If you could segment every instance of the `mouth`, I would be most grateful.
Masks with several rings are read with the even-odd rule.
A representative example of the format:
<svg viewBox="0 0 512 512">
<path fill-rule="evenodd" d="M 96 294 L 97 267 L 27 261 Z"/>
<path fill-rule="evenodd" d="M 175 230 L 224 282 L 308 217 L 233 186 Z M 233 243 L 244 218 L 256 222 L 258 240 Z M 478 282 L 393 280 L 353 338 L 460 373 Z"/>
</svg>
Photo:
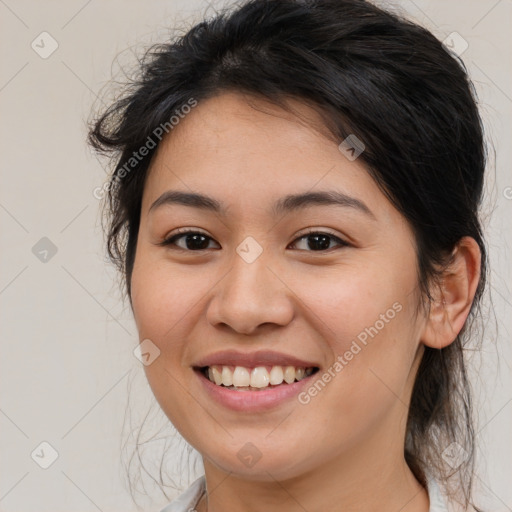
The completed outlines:
<svg viewBox="0 0 512 512">
<path fill-rule="evenodd" d="M 315 366 L 310 367 L 294 366 L 281 366 L 277 365 L 271 366 L 258 366 L 252 367 L 225 365 L 214 365 L 210 366 L 194 367 L 195 371 L 200 373 L 205 378 L 218 387 L 236 391 L 260 392 L 265 390 L 289 386 L 304 379 L 318 372 L 319 368 Z"/>
<path fill-rule="evenodd" d="M 252 352 L 245 352 L 230 350 L 226 350 L 205 356 L 193 363 L 192 368 L 199 381 L 201 391 L 225 410 L 229 409 L 244 414 L 276 410 L 279 407 L 288 407 L 292 406 L 303 389 L 307 387 L 321 367 L 319 361 L 298 358 L 294 355 L 269 350 Z"/>
</svg>

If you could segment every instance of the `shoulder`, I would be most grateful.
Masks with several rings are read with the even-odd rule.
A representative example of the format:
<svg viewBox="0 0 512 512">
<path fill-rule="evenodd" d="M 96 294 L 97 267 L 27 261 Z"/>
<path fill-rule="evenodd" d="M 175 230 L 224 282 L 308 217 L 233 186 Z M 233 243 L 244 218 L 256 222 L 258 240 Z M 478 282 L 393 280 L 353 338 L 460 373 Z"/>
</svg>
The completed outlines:
<svg viewBox="0 0 512 512">
<path fill-rule="evenodd" d="M 205 478 L 204 475 L 197 479 L 184 491 L 161 510 L 160 512 L 188 512 L 196 506 L 205 491 Z"/>
</svg>

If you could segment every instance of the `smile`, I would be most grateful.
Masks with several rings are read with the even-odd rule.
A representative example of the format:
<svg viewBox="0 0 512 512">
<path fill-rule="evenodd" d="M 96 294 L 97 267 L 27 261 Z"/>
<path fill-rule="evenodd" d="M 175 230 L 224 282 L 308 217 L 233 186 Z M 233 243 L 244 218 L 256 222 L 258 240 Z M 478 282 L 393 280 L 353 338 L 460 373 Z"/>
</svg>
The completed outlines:
<svg viewBox="0 0 512 512">
<path fill-rule="evenodd" d="M 276 387 L 282 385 L 288 385 L 300 381 L 316 372 L 319 369 L 315 367 L 276 366 L 258 366 L 253 368 L 241 366 L 216 365 L 201 368 L 203 375 L 218 386 L 222 386 L 229 389 L 240 391 L 259 391 L 263 389 Z"/>
<path fill-rule="evenodd" d="M 224 408 L 244 413 L 253 413 L 267 411 L 283 406 L 290 407 L 295 403 L 299 394 L 311 381 L 322 366 L 321 361 L 310 358 L 300 358 L 293 354 L 268 350 L 262 350 L 251 352 L 231 350 L 223 350 L 199 357 L 192 365 L 195 374 L 198 378 L 200 393 L 204 393 L 217 404 Z"/>
</svg>

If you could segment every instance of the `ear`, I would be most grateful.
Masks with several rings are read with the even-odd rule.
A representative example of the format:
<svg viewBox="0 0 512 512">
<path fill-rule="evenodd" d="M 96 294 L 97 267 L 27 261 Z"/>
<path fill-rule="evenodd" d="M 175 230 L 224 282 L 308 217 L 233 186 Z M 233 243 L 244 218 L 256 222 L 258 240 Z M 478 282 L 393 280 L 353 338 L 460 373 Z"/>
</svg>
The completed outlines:
<svg viewBox="0 0 512 512">
<path fill-rule="evenodd" d="M 441 349 L 452 343 L 462 329 L 469 313 L 480 278 L 481 253 L 477 242 L 471 237 L 465 236 L 458 242 L 452 253 L 452 261 L 443 273 L 440 286 L 433 295 L 434 299 L 421 339 L 424 345 L 434 348 Z"/>
</svg>

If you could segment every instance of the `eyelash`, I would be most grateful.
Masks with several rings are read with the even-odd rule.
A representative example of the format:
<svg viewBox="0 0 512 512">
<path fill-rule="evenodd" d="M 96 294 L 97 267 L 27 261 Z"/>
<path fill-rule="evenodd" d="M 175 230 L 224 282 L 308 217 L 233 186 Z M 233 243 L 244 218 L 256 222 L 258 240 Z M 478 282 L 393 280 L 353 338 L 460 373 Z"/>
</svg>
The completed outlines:
<svg viewBox="0 0 512 512">
<path fill-rule="evenodd" d="M 212 240 L 214 239 L 200 231 L 183 229 L 180 230 L 156 245 L 169 247 L 174 246 L 173 250 L 180 250 L 186 252 L 202 252 L 209 249 L 202 249 L 196 250 L 184 249 L 175 245 L 175 241 L 187 235 L 196 234 L 201 235 Z M 321 235 L 326 235 L 337 241 L 340 247 L 348 247 L 350 244 L 341 239 L 332 233 L 325 231 L 320 231 L 313 229 L 311 229 L 306 232 L 298 236 L 292 243 L 292 244 L 314 234 Z M 316 251 L 306 251 L 304 252 L 324 253 L 333 249 L 334 248 Z"/>
</svg>

